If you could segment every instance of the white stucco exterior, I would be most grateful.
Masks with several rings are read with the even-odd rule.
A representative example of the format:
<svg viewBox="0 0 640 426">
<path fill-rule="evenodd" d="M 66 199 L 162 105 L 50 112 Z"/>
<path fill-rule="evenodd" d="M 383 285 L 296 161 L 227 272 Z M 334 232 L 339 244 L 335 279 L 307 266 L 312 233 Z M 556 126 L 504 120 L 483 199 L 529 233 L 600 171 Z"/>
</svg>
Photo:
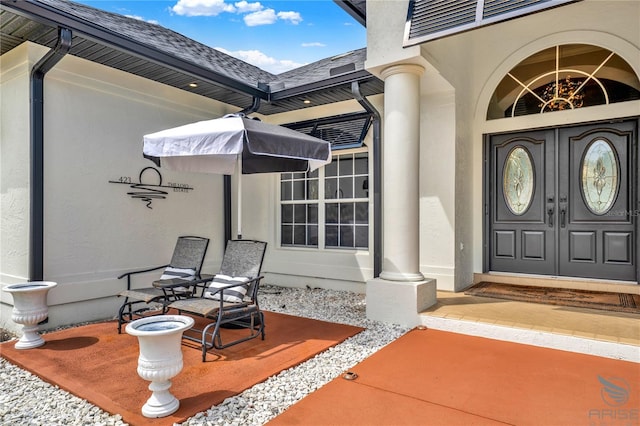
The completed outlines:
<svg viewBox="0 0 640 426">
<path fill-rule="evenodd" d="M 124 271 L 151 267 L 167 263 L 178 235 L 203 235 L 212 239 L 206 262 L 210 269 L 222 253 L 223 216 L 219 207 L 222 197 L 222 176 L 197 174 L 176 174 L 161 169 L 163 183 L 185 183 L 195 189 L 189 193 L 168 191 L 166 199 L 153 201 L 151 210 L 140 200 L 126 195 L 132 189 L 127 185 L 108 183 L 124 176 L 138 183 L 140 171 L 153 164 L 141 155 L 142 135 L 160 129 L 229 112 L 229 107 L 215 102 L 67 55 L 45 78 L 45 198 L 44 273 L 48 280 L 59 282 L 56 291 L 49 294 L 51 326 L 114 316 L 118 301 L 115 296 L 127 283 L 115 278 Z M 2 58 L 2 259 L 1 280 L 4 285 L 28 280 L 29 198 L 29 70 L 48 49 L 27 42 Z M 2 291 L 2 323 L 9 324 L 11 296 Z M 158 179 L 155 174 L 145 174 L 144 178 Z"/>
<path fill-rule="evenodd" d="M 176 172 L 159 168 L 163 184 L 173 183 L 186 184 L 195 189 L 188 192 L 168 192 L 165 199 L 153 200 L 150 210 L 143 201 L 129 196 L 130 185 L 109 183 L 123 178 L 142 183 L 157 183 L 157 173 L 147 171 L 140 181 L 140 171 L 155 164 L 142 157 L 142 135 L 159 130 L 235 112 L 245 106 L 230 106 L 67 55 L 45 76 L 45 219 L 44 276 L 60 285 L 49 294 L 50 312 L 48 327 L 113 317 L 121 301 L 115 295 L 126 287 L 126 282 L 115 278 L 125 271 L 143 269 L 167 263 L 178 235 L 197 235 L 211 238 L 203 271 L 216 271 L 221 260 L 223 248 L 223 177 L 218 175 Z M 31 43 L 25 43 L 2 57 L 1 212 L 1 244 L 0 281 L 3 285 L 27 281 L 29 272 L 29 216 L 30 180 L 29 71 L 48 49 Z M 267 281 L 289 286 L 338 288 L 364 292 L 364 282 L 373 275 L 369 251 L 313 250 L 278 248 L 279 192 L 279 175 L 243 175 L 242 192 L 243 237 L 268 241 L 269 248 L 264 267 Z M 361 110 L 356 100 L 342 104 L 306 109 L 302 114 L 281 114 L 268 119 L 278 124 Z M 10 319 L 12 299 L 8 293 L 2 292 L 1 324 L 14 329 Z M 157 272 L 136 280 L 134 285 L 147 286 L 150 279 L 157 278 Z M 236 217 L 235 204 L 232 217 Z"/>
<path fill-rule="evenodd" d="M 9 284 L 12 279 L 21 280 L 28 275 L 28 242 L 29 222 L 24 220 L 29 217 L 29 170 L 28 166 L 29 156 L 29 97 L 24 95 L 29 93 L 29 63 L 26 58 L 27 50 L 26 45 L 4 55 L 1 59 L 0 87 L 2 91 L 0 98 L 1 115 L 0 138 L 0 211 L 1 215 L 0 228 L 0 264 L 3 284 Z"/>
<path fill-rule="evenodd" d="M 456 291 L 471 284 L 471 273 L 482 273 L 482 214 L 477 214 L 483 210 L 483 157 L 482 146 L 484 134 L 532 128 L 554 126 L 614 118 L 636 116 L 640 113 L 640 103 L 636 101 L 554 113 L 493 120 L 485 120 L 490 100 L 497 85 L 507 72 L 525 58 L 546 48 L 569 43 L 591 44 L 608 49 L 622 56 L 639 74 L 640 70 L 640 29 L 635 23 L 640 15 L 640 1 L 593 1 L 587 0 L 573 4 L 435 41 L 422 46 L 422 54 L 437 66 L 443 77 L 455 87 L 456 123 L 456 231 Z M 471 250 L 461 250 L 461 244 Z"/>
<path fill-rule="evenodd" d="M 435 290 L 461 291 L 473 283 L 475 274 L 485 273 L 483 262 L 483 141 L 486 134 L 640 116 L 640 100 L 560 112 L 487 120 L 487 111 L 498 82 L 518 63 L 543 49 L 564 44 L 592 44 L 619 54 L 640 76 L 640 1 L 582 1 L 410 47 L 402 48 L 408 0 L 367 2 L 367 70 L 384 80 L 391 92 L 368 99 L 385 119 L 383 123 L 383 176 L 391 178 L 383 196 L 384 214 L 399 214 L 405 222 L 391 230 L 392 218 L 385 219 L 383 284 L 373 277 L 373 253 L 369 250 L 340 250 L 287 248 L 279 246 L 280 188 L 278 174 L 244 176 L 242 185 L 243 237 L 269 242 L 263 271 L 267 282 L 285 286 L 320 287 L 366 292 L 371 305 L 370 318 L 415 325 L 419 311 L 435 301 Z M 115 295 L 127 284 L 115 278 L 125 271 L 166 264 L 178 235 L 197 235 L 212 238 L 203 271 L 216 271 L 223 251 L 222 176 L 173 172 L 159 168 L 164 183 L 184 183 L 195 189 L 186 193 L 169 191 L 165 199 L 153 200 L 151 210 L 140 200 L 127 195 L 130 186 L 108 182 L 122 178 L 138 182 L 141 170 L 154 164 L 142 157 L 142 135 L 155 131 L 240 110 L 248 105 L 228 105 L 68 55 L 48 73 L 45 79 L 45 278 L 60 284 L 49 294 L 50 316 L 48 327 L 115 316 L 119 301 Z M 1 122 L 0 129 L 0 284 L 18 283 L 29 279 L 30 130 L 29 121 L 29 72 L 47 48 L 27 42 L 0 57 Z M 267 122 L 283 124 L 363 110 L 355 100 L 262 117 Z M 0 326 L 10 327 L 11 295 L 1 292 Z M 407 177 L 391 171 L 402 166 L 404 157 L 415 157 L 416 163 L 404 171 L 412 178 L 395 189 L 393 182 Z M 394 147 L 400 138 L 410 140 L 407 152 L 398 154 Z M 365 142 L 371 157 L 372 131 Z M 370 199 L 370 226 L 373 222 L 373 207 Z M 406 208 L 394 213 L 394 205 Z M 143 277 L 139 286 L 149 285 Z M 410 129 L 402 127 L 409 119 Z"/>
<path fill-rule="evenodd" d="M 378 75 L 388 66 L 400 64 L 420 64 L 427 68 L 421 79 L 420 192 L 420 268 L 425 277 L 438 279 L 438 289 L 460 291 L 473 283 L 473 274 L 483 273 L 483 135 L 522 129 L 553 126 L 615 118 L 639 116 L 640 102 L 635 101 L 554 113 L 493 120 L 486 120 L 490 99 L 501 78 L 522 60 L 546 48 L 569 43 L 593 44 L 610 50 L 623 57 L 640 75 L 640 28 L 637 24 L 640 13 L 640 2 L 587 0 L 428 42 L 422 45 L 403 48 L 402 44 L 408 1 L 367 2 L 367 68 Z"/>
</svg>

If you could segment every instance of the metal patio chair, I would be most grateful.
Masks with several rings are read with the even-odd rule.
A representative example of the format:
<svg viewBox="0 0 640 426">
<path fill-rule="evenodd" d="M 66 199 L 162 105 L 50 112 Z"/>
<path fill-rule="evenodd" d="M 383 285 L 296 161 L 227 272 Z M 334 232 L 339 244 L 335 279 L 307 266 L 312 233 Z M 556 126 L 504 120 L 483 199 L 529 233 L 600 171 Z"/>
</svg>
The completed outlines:
<svg viewBox="0 0 640 426">
<path fill-rule="evenodd" d="M 118 279 L 127 278 L 127 289 L 119 293 L 118 297 L 124 297 L 124 301 L 118 312 L 118 333 L 121 333 L 122 325 L 136 318 L 142 317 L 144 313 L 150 311 L 161 303 L 161 313 L 166 313 L 168 303 L 181 298 L 190 297 L 193 293 L 193 284 L 203 280 L 200 274 L 209 242 L 208 238 L 193 236 L 181 236 L 177 240 L 171 260 L 169 264 L 159 266 L 147 269 L 128 272 L 119 276 Z M 155 281 L 153 287 L 132 289 L 132 276 L 161 269 L 165 268 L 159 282 Z M 166 286 L 158 285 L 158 283 L 179 284 Z"/>
<path fill-rule="evenodd" d="M 201 329 L 192 328 L 190 333 L 185 331 L 183 338 L 200 343 L 202 350 L 202 360 L 206 362 L 206 353 L 210 348 L 222 349 L 261 336 L 263 341 L 265 337 L 264 316 L 258 305 L 258 292 L 260 281 L 264 278 L 260 274 L 267 246 L 266 242 L 250 240 L 230 240 L 227 244 L 220 270 L 209 282 L 198 284 L 202 289 L 200 296 L 177 300 L 169 304 L 170 308 L 176 309 L 180 313 L 185 312 L 206 318 L 207 324 Z M 226 342 L 222 342 L 221 329 L 225 327 L 230 327 L 249 330 L 249 334 L 234 340 Z M 189 335 L 196 332 L 196 336 Z"/>
</svg>

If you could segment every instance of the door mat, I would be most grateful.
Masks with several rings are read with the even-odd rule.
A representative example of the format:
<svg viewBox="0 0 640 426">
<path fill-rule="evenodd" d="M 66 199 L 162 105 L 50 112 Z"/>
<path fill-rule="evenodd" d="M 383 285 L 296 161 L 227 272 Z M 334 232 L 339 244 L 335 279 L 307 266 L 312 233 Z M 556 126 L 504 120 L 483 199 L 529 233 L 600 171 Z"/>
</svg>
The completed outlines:
<svg viewBox="0 0 640 426">
<path fill-rule="evenodd" d="M 0 355 L 10 362 L 71 393 L 86 400 L 112 414 L 120 414 L 129 425 L 162 426 L 183 422 L 194 415 L 222 402 L 226 398 L 236 395 L 271 376 L 300 363 L 360 332 L 363 328 L 264 311 L 266 336 L 264 341 L 258 338 L 221 350 L 209 350 L 206 363 L 201 361 L 201 348 L 185 340 L 182 346 L 184 368 L 172 380 L 170 391 L 180 402 L 180 408 L 170 416 L 152 420 L 141 415 L 141 407 L 150 396 L 149 383 L 137 375 L 139 348 L 137 338 L 125 333 L 117 334 L 117 322 L 112 321 L 81 326 L 44 334 L 45 345 L 29 350 L 15 350 L 15 340 L 0 344 Z M 229 339 L 246 330 L 226 330 Z"/>
<path fill-rule="evenodd" d="M 470 295 L 526 302 L 574 307 L 595 309 L 628 313 L 640 314 L 640 295 L 624 293 L 602 292 L 594 291 L 517 285 L 488 282 L 481 282 L 466 290 L 465 294 Z"/>
</svg>

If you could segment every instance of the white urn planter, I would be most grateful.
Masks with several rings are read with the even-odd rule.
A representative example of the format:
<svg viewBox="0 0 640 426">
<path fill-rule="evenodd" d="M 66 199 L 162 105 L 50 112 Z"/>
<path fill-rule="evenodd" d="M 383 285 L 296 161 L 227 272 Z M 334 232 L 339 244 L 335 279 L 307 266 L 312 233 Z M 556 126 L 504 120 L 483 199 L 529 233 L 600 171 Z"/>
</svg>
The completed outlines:
<svg viewBox="0 0 640 426">
<path fill-rule="evenodd" d="M 171 386 L 170 379 L 177 375 L 183 368 L 183 360 L 181 342 L 183 332 L 193 326 L 194 322 L 193 318 L 181 315 L 157 315 L 136 320 L 129 323 L 125 329 L 128 334 L 138 337 L 139 347 L 139 354 L 137 372 L 142 379 L 150 381 L 149 389 L 153 393 L 142 408 L 142 415 L 149 418 L 166 417 L 179 409 L 179 400 L 168 391 Z"/>
<path fill-rule="evenodd" d="M 23 335 L 15 345 L 15 349 L 28 349 L 42 346 L 45 342 L 38 332 L 38 324 L 48 317 L 48 312 L 47 295 L 49 290 L 57 286 L 57 282 L 43 281 L 35 281 L 31 282 L 12 284 L 4 286 L 2 290 L 13 295 L 13 302 L 12 319 L 15 323 L 23 325 Z"/>
</svg>

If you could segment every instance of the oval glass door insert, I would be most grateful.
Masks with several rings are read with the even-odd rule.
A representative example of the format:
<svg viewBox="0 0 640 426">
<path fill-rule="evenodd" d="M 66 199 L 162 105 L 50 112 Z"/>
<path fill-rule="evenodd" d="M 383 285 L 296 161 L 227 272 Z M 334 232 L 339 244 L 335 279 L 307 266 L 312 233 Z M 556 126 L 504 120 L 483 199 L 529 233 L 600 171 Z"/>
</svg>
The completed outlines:
<svg viewBox="0 0 640 426">
<path fill-rule="evenodd" d="M 513 214 L 517 215 L 521 215 L 525 213 L 531 204 L 533 198 L 534 192 L 535 173 L 532 160 L 528 151 L 523 146 L 516 146 L 508 155 L 506 159 L 503 171 L 503 192 L 506 204 Z"/>
<path fill-rule="evenodd" d="M 591 143 L 591 144 L 585 152 L 582 159 L 581 176 L 580 176 L 583 198 L 585 203 L 591 212 L 597 215 L 602 215 L 608 212 L 615 202 L 619 185 L 618 162 L 614 148 L 605 140 L 599 139 Z"/>
</svg>

